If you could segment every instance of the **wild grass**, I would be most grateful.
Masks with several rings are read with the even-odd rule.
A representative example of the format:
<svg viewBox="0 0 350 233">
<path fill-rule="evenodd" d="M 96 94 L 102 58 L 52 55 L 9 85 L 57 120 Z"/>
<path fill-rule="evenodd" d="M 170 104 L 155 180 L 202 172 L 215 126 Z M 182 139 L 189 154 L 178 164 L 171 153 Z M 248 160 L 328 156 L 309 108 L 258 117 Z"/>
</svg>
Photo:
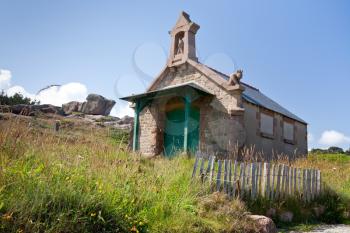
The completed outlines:
<svg viewBox="0 0 350 233">
<path fill-rule="evenodd" d="M 278 162 L 287 164 L 301 168 L 311 168 L 320 169 L 322 176 L 323 193 L 312 202 L 306 203 L 301 198 L 295 197 L 290 197 L 286 199 L 270 201 L 260 197 L 255 200 L 246 200 L 246 208 L 253 213 L 265 215 L 271 207 L 276 210 L 276 214 L 272 218 L 278 227 L 285 228 L 289 230 L 305 231 L 311 229 L 318 224 L 323 223 L 335 224 L 340 223 L 350 224 L 350 156 L 343 154 L 309 154 L 307 158 L 299 158 L 294 161 L 284 160 L 279 160 Z M 279 214 L 285 211 L 293 212 L 293 220 L 290 224 L 280 221 Z M 321 208 L 325 211 L 318 212 Z"/>
<path fill-rule="evenodd" d="M 146 159 L 128 151 L 122 137 L 115 136 L 106 130 L 90 126 L 77 121 L 65 122 L 70 127 L 64 127 L 57 133 L 50 127 L 38 127 L 38 125 L 53 125 L 53 119 L 38 119 L 22 117 L 0 121 L 0 232 L 254 232 L 254 226 L 246 217 L 246 209 L 241 201 L 237 200 L 230 202 L 220 194 L 209 195 L 208 189 L 190 179 L 194 160 L 180 156 L 170 160 L 162 158 Z"/>
</svg>

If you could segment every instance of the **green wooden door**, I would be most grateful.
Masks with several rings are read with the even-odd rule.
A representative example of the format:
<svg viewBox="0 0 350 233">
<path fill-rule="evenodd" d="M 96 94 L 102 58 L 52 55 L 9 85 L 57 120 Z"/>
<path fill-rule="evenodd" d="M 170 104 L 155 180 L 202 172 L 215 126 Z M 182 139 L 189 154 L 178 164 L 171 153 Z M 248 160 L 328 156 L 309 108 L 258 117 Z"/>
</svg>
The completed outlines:
<svg viewBox="0 0 350 233">
<path fill-rule="evenodd" d="M 166 113 L 166 117 L 164 135 L 164 152 L 166 157 L 171 157 L 178 153 L 183 151 L 184 141 L 184 129 L 185 113 L 183 108 L 167 111 Z M 188 147 L 190 152 L 193 153 L 197 150 L 199 141 L 199 109 L 195 108 L 196 107 L 191 107 L 189 123 Z"/>
</svg>

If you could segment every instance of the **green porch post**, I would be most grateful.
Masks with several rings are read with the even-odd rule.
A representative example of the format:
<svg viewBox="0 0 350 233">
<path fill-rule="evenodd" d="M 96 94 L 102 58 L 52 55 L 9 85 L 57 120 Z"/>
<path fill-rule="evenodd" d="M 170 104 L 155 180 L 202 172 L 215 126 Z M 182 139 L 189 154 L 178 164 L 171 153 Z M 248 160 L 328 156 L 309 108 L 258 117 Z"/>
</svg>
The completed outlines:
<svg viewBox="0 0 350 233">
<path fill-rule="evenodd" d="M 183 148 L 185 153 L 187 153 L 188 149 L 188 137 L 189 125 L 189 121 L 191 106 L 191 99 L 189 95 L 186 95 L 185 98 L 185 111 L 184 128 L 184 148 Z"/>
<path fill-rule="evenodd" d="M 138 143 L 139 121 L 140 104 L 140 102 L 141 101 L 137 100 L 135 106 L 135 113 L 134 120 L 133 137 L 133 151 L 137 151 L 138 149 Z"/>
</svg>

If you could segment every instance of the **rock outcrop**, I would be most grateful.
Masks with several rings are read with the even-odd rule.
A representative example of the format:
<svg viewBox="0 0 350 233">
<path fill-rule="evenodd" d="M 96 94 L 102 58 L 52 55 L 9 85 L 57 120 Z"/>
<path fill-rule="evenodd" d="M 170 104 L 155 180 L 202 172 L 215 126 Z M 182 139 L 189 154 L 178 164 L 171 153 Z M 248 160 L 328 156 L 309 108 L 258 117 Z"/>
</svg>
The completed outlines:
<svg viewBox="0 0 350 233">
<path fill-rule="evenodd" d="M 259 233 L 277 233 L 277 229 L 273 221 L 269 218 L 265 216 L 261 215 L 249 215 L 248 218 L 249 218 L 255 222 Z"/>
<path fill-rule="evenodd" d="M 106 99 L 106 98 L 100 95 L 94 94 L 89 94 L 86 99 L 88 101 L 84 102 L 81 102 L 73 101 L 62 105 L 62 108 L 65 114 L 69 115 L 73 112 L 79 112 L 90 115 L 101 115 L 106 116 L 110 114 L 111 110 L 115 104 L 116 102 L 113 100 Z"/>
<path fill-rule="evenodd" d="M 110 114 L 111 109 L 112 109 L 116 102 L 113 100 L 106 99 L 106 98 L 100 95 L 94 94 L 89 94 L 86 99 L 87 101 L 83 103 L 82 110 L 83 113 L 93 115 L 102 115 L 106 116 Z"/>
<path fill-rule="evenodd" d="M 83 104 L 84 103 L 76 101 L 72 101 L 62 105 L 62 109 L 65 114 L 72 114 L 74 112 L 82 112 L 82 108 Z"/>
</svg>

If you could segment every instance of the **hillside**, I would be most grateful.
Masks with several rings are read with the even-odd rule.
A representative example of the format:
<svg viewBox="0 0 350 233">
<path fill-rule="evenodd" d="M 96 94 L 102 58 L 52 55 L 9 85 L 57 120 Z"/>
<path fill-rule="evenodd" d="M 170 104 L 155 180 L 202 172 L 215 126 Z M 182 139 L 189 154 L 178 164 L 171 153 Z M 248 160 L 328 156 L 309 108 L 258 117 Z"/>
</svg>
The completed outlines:
<svg viewBox="0 0 350 233">
<path fill-rule="evenodd" d="M 297 202 L 280 203 L 229 201 L 222 195 L 209 193 L 209 189 L 190 179 L 194 160 L 181 156 L 171 160 L 161 158 L 145 159 L 128 151 L 127 147 L 128 131 L 101 126 L 76 118 L 68 118 L 46 115 L 39 117 L 26 117 L 2 113 L 0 123 L 0 232 L 254 232 L 256 226 L 247 216 L 247 212 L 263 214 L 272 206 L 277 209 L 290 209 Z M 343 222 L 350 208 L 345 203 L 350 197 L 350 158 L 342 155 L 311 155 L 308 159 L 296 161 L 301 166 L 313 166 L 321 169 L 324 175 L 324 179 L 337 194 L 332 193 L 310 206 L 294 207 L 296 223 L 308 221 L 330 220 L 330 222 Z M 312 208 L 322 203 L 326 208 L 325 215 L 316 220 L 312 213 Z M 55 133 L 54 124 L 59 119 L 61 129 Z"/>
</svg>

